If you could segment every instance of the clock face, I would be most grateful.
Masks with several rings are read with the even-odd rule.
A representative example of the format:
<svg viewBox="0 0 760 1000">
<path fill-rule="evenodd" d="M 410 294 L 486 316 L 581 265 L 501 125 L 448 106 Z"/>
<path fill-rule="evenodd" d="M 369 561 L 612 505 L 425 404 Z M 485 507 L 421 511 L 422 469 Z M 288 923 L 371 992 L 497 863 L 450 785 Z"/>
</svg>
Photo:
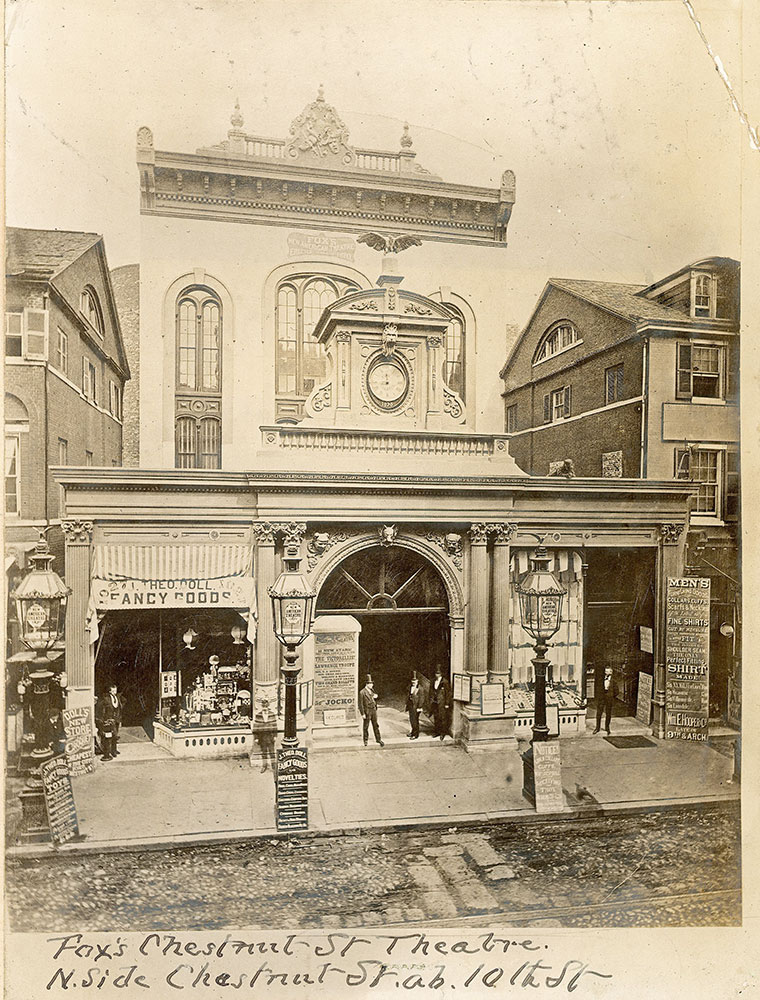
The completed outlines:
<svg viewBox="0 0 760 1000">
<path fill-rule="evenodd" d="M 390 361 L 383 361 L 373 365 L 367 376 L 367 385 L 373 398 L 380 406 L 389 407 L 398 404 L 407 391 L 408 385 L 408 377 L 405 371 L 396 364 Z"/>
</svg>

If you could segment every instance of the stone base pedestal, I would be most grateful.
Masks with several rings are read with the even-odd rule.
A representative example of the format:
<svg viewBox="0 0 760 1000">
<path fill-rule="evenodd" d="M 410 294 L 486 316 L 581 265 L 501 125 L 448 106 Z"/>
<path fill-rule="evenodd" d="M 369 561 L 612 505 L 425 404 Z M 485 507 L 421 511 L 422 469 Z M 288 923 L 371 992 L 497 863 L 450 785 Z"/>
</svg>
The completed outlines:
<svg viewBox="0 0 760 1000">
<path fill-rule="evenodd" d="M 563 811 L 565 806 L 561 777 L 560 745 L 558 740 L 543 742 L 536 742 L 522 755 L 523 765 L 523 796 L 535 806 L 537 813 L 551 813 Z"/>
<path fill-rule="evenodd" d="M 23 843 L 32 843 L 49 842 L 51 838 L 47 817 L 44 795 L 41 782 L 38 788 L 36 781 L 33 785 L 29 785 L 19 794 L 22 810 L 22 824 L 16 838 Z"/>
<path fill-rule="evenodd" d="M 483 717 L 473 706 L 469 705 L 462 710 L 460 718 L 461 728 L 459 736 L 459 741 L 467 751 L 498 749 L 517 749 L 517 739 L 515 733 L 515 717 L 506 715 Z"/>
</svg>

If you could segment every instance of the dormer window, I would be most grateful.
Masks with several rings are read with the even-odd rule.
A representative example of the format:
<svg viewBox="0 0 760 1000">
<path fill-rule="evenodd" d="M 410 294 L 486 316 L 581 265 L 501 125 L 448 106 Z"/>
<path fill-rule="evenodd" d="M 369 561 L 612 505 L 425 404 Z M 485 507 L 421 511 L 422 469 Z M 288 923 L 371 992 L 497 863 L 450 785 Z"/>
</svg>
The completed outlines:
<svg viewBox="0 0 760 1000">
<path fill-rule="evenodd" d="M 93 329 L 97 332 L 99 336 L 103 337 L 103 321 L 99 301 L 94 289 L 87 287 L 82 291 L 80 302 L 80 311 Z"/>
<path fill-rule="evenodd" d="M 578 332 L 574 325 L 568 321 L 560 321 L 548 329 L 539 343 L 534 359 L 533 364 L 537 364 L 550 358 L 572 347 L 581 342 Z"/>
<path fill-rule="evenodd" d="M 705 274 L 698 274 L 695 279 L 694 290 L 694 315 L 708 317 L 711 315 L 712 296 L 712 280 L 710 276 Z"/>
</svg>

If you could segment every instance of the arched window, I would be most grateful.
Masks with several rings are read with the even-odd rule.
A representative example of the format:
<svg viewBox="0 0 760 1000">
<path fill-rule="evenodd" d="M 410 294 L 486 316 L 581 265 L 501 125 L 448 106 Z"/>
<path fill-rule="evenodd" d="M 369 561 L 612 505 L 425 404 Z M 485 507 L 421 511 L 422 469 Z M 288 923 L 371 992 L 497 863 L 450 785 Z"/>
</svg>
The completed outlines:
<svg viewBox="0 0 760 1000">
<path fill-rule="evenodd" d="M 697 274 L 695 279 L 694 292 L 694 312 L 695 316 L 711 316 L 712 280 L 711 275 L 703 274 Z"/>
<path fill-rule="evenodd" d="M 104 327 L 101 308 L 97 294 L 91 286 L 86 286 L 81 293 L 80 302 L 80 311 L 93 329 L 102 337 L 104 333 Z"/>
<path fill-rule="evenodd" d="M 177 298 L 176 313 L 175 465 L 179 468 L 196 468 L 215 469 L 221 467 L 222 309 L 218 296 L 205 286 L 191 286 L 183 290 Z"/>
<path fill-rule="evenodd" d="M 446 332 L 445 343 L 444 380 L 449 388 L 458 394 L 465 403 L 465 385 L 466 335 L 464 318 L 459 309 L 447 302 L 447 309 L 452 315 L 452 319 Z"/>
<path fill-rule="evenodd" d="M 581 342 L 577 329 L 570 321 L 563 320 L 550 327 L 545 333 L 539 343 L 533 362 L 534 365 L 545 360 L 576 344 Z"/>
<path fill-rule="evenodd" d="M 276 393 L 278 397 L 304 400 L 327 372 L 324 348 L 312 338 L 313 331 L 324 309 L 336 300 L 349 292 L 357 290 L 357 285 L 346 279 L 330 275 L 309 274 L 290 276 L 279 283 L 276 292 Z"/>
</svg>

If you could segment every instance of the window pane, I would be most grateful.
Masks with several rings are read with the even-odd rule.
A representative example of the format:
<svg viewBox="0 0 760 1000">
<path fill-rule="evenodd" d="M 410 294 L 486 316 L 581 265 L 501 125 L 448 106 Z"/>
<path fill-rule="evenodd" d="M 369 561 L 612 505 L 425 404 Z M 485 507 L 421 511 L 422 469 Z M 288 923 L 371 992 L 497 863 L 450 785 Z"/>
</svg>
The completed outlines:
<svg viewBox="0 0 760 1000">
<path fill-rule="evenodd" d="M 207 419 L 201 420 L 200 429 L 200 458 L 199 467 L 205 469 L 220 469 L 220 445 L 219 422 L 215 419 Z"/>
<path fill-rule="evenodd" d="M 194 468 L 196 464 L 196 424 L 194 418 L 186 417 L 181 417 L 176 420 L 175 439 L 175 449 L 176 453 L 175 464 L 177 468 Z"/>
<path fill-rule="evenodd" d="M 718 455 L 717 451 L 697 450 L 692 453 L 690 466 L 691 478 L 701 483 L 698 496 L 696 509 L 698 513 L 717 514 L 718 510 Z"/>
<path fill-rule="evenodd" d="M 302 359 L 301 386 L 299 392 L 309 393 L 316 383 L 324 378 L 326 367 L 326 358 L 323 346 L 313 339 L 312 334 L 315 326 L 326 307 L 336 300 L 338 296 L 332 285 L 323 280 L 316 280 L 307 285 L 304 291 L 303 302 Z"/>
<path fill-rule="evenodd" d="M 220 341 L 220 311 L 216 302 L 207 302 L 203 308 L 202 332 L 203 342 L 203 388 L 212 391 L 218 391 L 220 382 L 219 373 Z"/>
<path fill-rule="evenodd" d="M 197 313 L 196 304 L 191 300 L 185 300 L 180 303 L 178 314 L 178 378 L 179 384 L 192 388 L 196 388 L 196 333 Z"/>
<path fill-rule="evenodd" d="M 11 436 L 6 436 L 5 441 L 5 507 L 6 513 L 15 514 L 19 512 L 18 501 L 18 438 Z"/>
<path fill-rule="evenodd" d="M 281 287 L 278 295 L 277 314 L 277 362 L 276 366 L 277 378 L 277 392 L 295 392 L 296 384 L 297 349 L 296 334 L 296 296 L 295 289 L 290 286 Z"/>
<path fill-rule="evenodd" d="M 452 321 L 447 329 L 445 345 L 445 363 L 444 376 L 446 384 L 464 400 L 465 387 L 464 382 L 464 352 L 465 346 L 464 323 L 459 317 Z"/>
</svg>

